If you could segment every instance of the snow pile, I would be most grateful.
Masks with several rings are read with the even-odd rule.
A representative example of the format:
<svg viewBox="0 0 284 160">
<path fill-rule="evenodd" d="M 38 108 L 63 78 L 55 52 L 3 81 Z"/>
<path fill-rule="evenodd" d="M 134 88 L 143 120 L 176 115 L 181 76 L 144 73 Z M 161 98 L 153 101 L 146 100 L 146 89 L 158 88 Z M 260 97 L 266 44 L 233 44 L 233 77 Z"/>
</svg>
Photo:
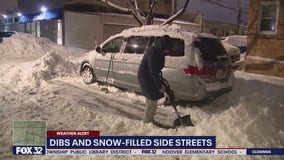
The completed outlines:
<svg viewBox="0 0 284 160">
<path fill-rule="evenodd" d="M 4 39 L 3 43 L 0 44 L 0 54 L 1 58 L 0 61 L 2 65 L 0 69 L 0 76 L 1 74 L 0 82 L 10 85 L 14 86 L 15 88 L 20 87 L 17 89 L 23 89 L 28 86 L 31 87 L 40 87 L 42 83 L 50 79 L 62 77 L 75 76 L 77 71 L 77 66 L 80 60 L 81 59 L 77 59 L 86 52 L 86 50 L 74 48 L 69 48 L 56 44 L 45 38 L 36 38 L 32 35 L 23 33 L 20 33 Z"/>
<path fill-rule="evenodd" d="M 33 62 L 27 62 L 16 64 L 9 64 L 2 67 L 0 71 L 0 75 L 2 73 L 0 80 L 3 83 L 14 86 L 15 88 L 22 89 L 26 87 L 30 87 L 32 88 L 36 87 L 40 87 L 42 83 L 45 83 L 45 81 L 55 78 L 75 76 L 77 72 L 77 66 L 70 62 L 65 60 L 60 56 L 56 54 L 53 52 L 46 54 L 40 58 L 37 59 Z"/>
<path fill-rule="evenodd" d="M 277 147 L 283 148 L 284 134 L 284 130 L 282 122 L 284 121 L 283 105 L 280 105 L 262 97 L 258 94 L 251 94 L 253 95 L 240 96 L 237 104 L 231 105 L 230 99 L 234 98 L 230 96 L 226 97 L 220 97 L 208 106 L 199 108 L 194 106 L 190 112 L 196 125 L 195 127 L 187 131 L 194 135 L 215 135 L 217 139 L 217 147 L 234 148 L 279 148 Z M 184 112 L 186 112 L 185 108 Z"/>
<path fill-rule="evenodd" d="M 12 58 L 36 58 L 40 57 L 49 52 L 55 52 L 55 53 L 65 57 L 73 57 L 78 55 L 82 55 L 86 50 L 80 49 L 68 48 L 54 43 L 48 39 L 46 38 L 36 38 L 32 35 L 24 33 L 18 33 L 20 34 L 15 34 L 10 37 L 6 38 L 4 38 L 2 43 L 0 43 L 0 55 L 1 57 Z"/>
<path fill-rule="evenodd" d="M 50 80 L 50 79 L 58 77 L 75 76 L 76 70 L 76 68 L 72 62 L 66 61 L 60 56 L 52 52 L 53 53 L 48 53 L 46 54 L 42 57 L 34 62 L 32 66 L 33 70 L 33 74 L 36 74 L 43 78 L 43 80 Z"/>
<path fill-rule="evenodd" d="M 19 34 L 12 35 L 12 36 L 3 40 L 2 44 L 0 44 L 0 55 L 3 57 L 17 58 L 28 57 L 38 57 L 44 55 L 46 51 L 51 50 L 51 48 L 49 44 L 53 43 L 49 40 L 44 38 L 40 38 L 38 39 L 33 37 L 35 36 L 32 35 L 23 33 L 19 33 Z M 14 54 L 9 54 L 12 53 Z"/>
</svg>

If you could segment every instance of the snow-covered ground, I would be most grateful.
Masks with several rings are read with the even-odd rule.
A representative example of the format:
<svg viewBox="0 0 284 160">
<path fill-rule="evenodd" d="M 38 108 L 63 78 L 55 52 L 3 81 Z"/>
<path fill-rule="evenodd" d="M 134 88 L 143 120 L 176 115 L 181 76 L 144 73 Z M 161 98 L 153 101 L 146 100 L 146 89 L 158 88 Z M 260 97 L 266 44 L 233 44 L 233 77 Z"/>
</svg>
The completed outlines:
<svg viewBox="0 0 284 160">
<path fill-rule="evenodd" d="M 144 98 L 134 93 L 120 90 L 114 87 L 109 87 L 110 92 L 106 94 L 101 91 L 102 86 L 96 83 L 89 85 L 83 83 L 77 72 L 78 61 L 85 51 L 77 49 L 64 47 L 54 44 L 46 39 L 38 39 L 26 34 L 18 34 L 4 40 L 0 45 L 0 138 L 0 159 L 137 159 L 169 159 L 173 160 L 189 159 L 193 160 L 206 159 L 272 159 L 284 159 L 279 156 L 255 156 L 251 157 L 243 156 L 216 156 L 212 157 L 200 156 L 103 156 L 96 157 L 92 156 L 13 156 L 11 152 L 12 144 L 12 120 L 46 120 L 48 124 L 48 130 L 99 130 L 102 135 L 145 135 L 149 136 L 157 135 L 161 136 L 174 135 L 216 136 L 218 148 L 284 148 L 284 78 L 279 78 L 245 73 L 241 71 L 235 72 L 236 79 L 234 88 L 232 92 L 207 103 L 195 104 L 186 107 L 178 106 L 178 110 L 183 114 L 190 114 L 196 127 L 180 127 L 177 131 L 173 129 L 163 129 L 151 124 L 144 124 L 141 120 L 144 107 Z M 168 124 L 176 117 L 172 108 L 163 106 L 160 101 L 156 120 Z"/>
</svg>

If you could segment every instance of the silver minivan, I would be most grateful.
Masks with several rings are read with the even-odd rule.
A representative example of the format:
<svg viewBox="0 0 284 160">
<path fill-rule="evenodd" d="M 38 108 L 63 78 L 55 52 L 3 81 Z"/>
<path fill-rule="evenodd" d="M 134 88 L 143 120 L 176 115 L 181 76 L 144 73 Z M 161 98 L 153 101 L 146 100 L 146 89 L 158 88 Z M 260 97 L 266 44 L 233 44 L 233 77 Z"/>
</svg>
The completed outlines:
<svg viewBox="0 0 284 160">
<path fill-rule="evenodd" d="M 105 82 L 107 77 L 107 82 L 112 85 L 138 92 L 140 91 L 137 76 L 137 71 L 144 53 L 152 45 L 156 42 L 156 40 L 164 35 L 169 35 L 172 41 L 173 47 L 169 56 L 166 56 L 165 68 L 162 71 L 164 77 L 169 83 L 174 92 L 176 100 L 189 101 L 200 101 L 219 96 L 232 90 L 234 81 L 234 75 L 232 71 L 230 59 L 219 39 L 209 34 L 195 33 L 183 29 L 176 25 L 173 25 L 161 27 L 157 25 L 150 25 L 126 30 L 109 38 L 100 45 L 95 50 L 88 52 L 81 62 L 80 67 L 80 74 L 83 78 L 83 81 L 88 84 L 96 81 Z"/>
</svg>

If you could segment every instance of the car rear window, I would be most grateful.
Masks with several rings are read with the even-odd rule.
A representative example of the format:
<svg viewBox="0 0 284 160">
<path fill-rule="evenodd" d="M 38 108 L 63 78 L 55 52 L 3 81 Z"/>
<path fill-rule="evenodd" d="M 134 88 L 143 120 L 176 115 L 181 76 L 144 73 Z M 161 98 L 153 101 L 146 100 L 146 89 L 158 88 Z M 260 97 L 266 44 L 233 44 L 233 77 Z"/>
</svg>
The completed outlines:
<svg viewBox="0 0 284 160">
<path fill-rule="evenodd" d="M 220 41 L 220 40 L 212 38 L 197 38 L 194 43 L 195 47 L 199 48 L 201 52 L 202 59 L 206 61 L 216 60 L 218 56 L 221 56 L 226 55 L 226 52 L 223 46 Z"/>
</svg>

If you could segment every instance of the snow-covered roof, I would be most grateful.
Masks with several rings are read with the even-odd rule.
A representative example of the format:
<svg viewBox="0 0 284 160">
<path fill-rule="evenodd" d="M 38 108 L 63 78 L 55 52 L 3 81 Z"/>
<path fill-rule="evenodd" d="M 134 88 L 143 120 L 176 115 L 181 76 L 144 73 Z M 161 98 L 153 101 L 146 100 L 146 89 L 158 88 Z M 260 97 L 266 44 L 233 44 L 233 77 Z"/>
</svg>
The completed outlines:
<svg viewBox="0 0 284 160">
<path fill-rule="evenodd" d="M 187 44 L 191 44 L 194 38 L 197 37 L 203 37 L 216 38 L 214 35 L 205 33 L 199 33 L 187 30 L 176 24 L 174 24 L 170 25 L 163 26 L 157 25 L 147 25 L 140 27 L 136 27 L 128 29 L 126 29 L 120 33 L 112 36 L 107 40 L 105 42 L 115 37 L 124 36 L 122 37 L 139 36 L 158 36 L 169 35 L 170 37 L 184 39 L 184 40 Z"/>
<path fill-rule="evenodd" d="M 180 37 L 182 33 L 183 34 L 187 32 L 189 34 L 193 35 L 193 33 L 191 33 L 182 28 L 178 25 L 169 25 L 165 26 L 153 25 L 147 25 L 140 27 L 136 27 L 124 30 L 124 31 L 119 34 L 127 37 L 135 35 L 147 36 L 152 35 L 161 36 L 166 34 L 171 36 L 172 37 Z"/>
<path fill-rule="evenodd" d="M 247 44 L 247 36 L 245 35 L 231 35 L 233 36 L 229 36 L 224 39 L 224 41 L 236 46 L 246 46 Z"/>
</svg>

